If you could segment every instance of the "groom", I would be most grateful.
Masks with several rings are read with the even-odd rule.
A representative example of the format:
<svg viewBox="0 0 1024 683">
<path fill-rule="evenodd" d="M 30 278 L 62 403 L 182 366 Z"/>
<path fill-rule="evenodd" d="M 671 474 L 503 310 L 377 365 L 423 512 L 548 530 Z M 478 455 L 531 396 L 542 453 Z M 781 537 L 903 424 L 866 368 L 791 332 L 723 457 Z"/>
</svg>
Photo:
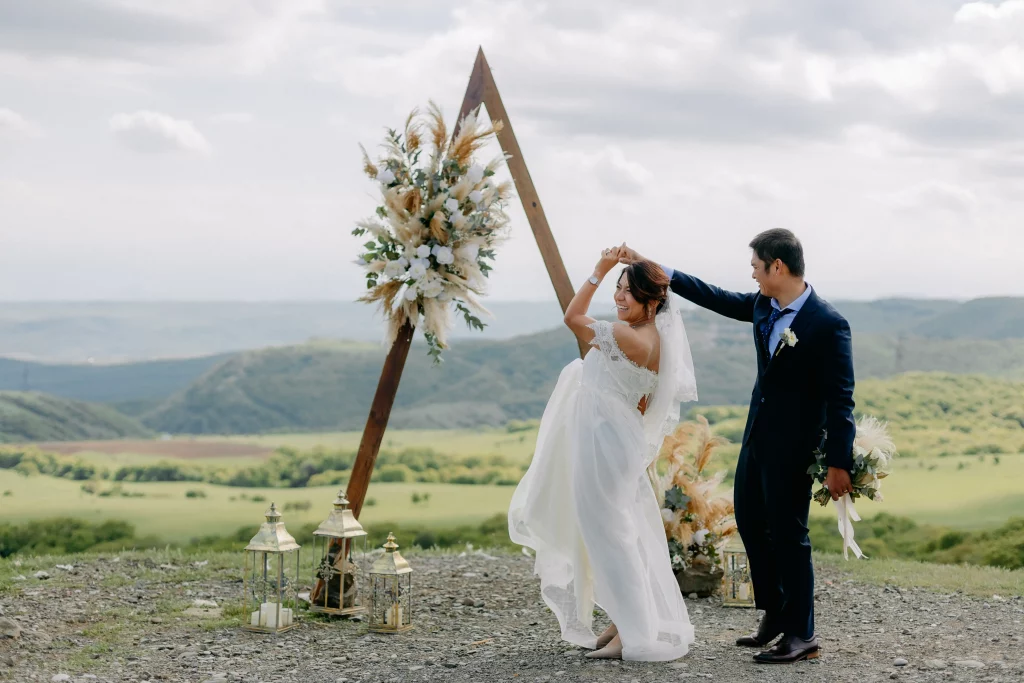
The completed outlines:
<svg viewBox="0 0 1024 683">
<path fill-rule="evenodd" d="M 794 234 L 786 229 L 774 229 L 758 234 L 750 244 L 752 276 L 760 291 L 748 294 L 725 291 L 691 276 L 665 267 L 674 293 L 702 307 L 752 325 L 758 368 L 735 478 L 735 517 L 749 560 L 757 608 L 766 612 L 756 632 L 737 641 L 737 645 L 765 648 L 781 634 L 778 644 L 754 656 L 760 663 L 789 663 L 818 656 L 819 648 L 814 628 L 814 578 L 807 524 L 812 481 L 807 469 L 815 460 L 813 453 L 824 442 L 828 468 L 826 485 L 834 501 L 851 490 L 852 447 L 855 434 L 853 410 L 854 377 L 850 328 L 846 320 L 805 282 L 803 248 Z M 624 262 L 643 258 L 626 247 Z"/>
</svg>

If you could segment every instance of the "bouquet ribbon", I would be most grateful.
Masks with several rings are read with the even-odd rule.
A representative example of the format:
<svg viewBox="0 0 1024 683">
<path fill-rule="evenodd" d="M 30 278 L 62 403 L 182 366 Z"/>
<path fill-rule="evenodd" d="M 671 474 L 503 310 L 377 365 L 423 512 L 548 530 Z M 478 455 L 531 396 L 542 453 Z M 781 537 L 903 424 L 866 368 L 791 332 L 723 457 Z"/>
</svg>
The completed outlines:
<svg viewBox="0 0 1024 683">
<path fill-rule="evenodd" d="M 851 550 L 858 559 L 866 557 L 854 539 L 854 532 L 853 521 L 861 521 L 850 494 L 846 494 L 835 502 L 838 520 L 838 528 L 843 540 L 843 551 L 844 557 L 847 561 Z"/>
</svg>

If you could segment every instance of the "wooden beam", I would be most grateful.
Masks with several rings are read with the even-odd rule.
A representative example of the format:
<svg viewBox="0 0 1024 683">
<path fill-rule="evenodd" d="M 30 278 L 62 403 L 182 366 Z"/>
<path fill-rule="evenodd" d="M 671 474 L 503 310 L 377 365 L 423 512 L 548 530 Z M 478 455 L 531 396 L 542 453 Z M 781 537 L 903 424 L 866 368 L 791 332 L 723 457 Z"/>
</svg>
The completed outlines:
<svg viewBox="0 0 1024 683">
<path fill-rule="evenodd" d="M 481 46 L 478 52 L 456 126 L 455 132 L 465 116 L 482 103 L 491 119 L 503 121 L 504 126 L 497 136 L 499 144 L 504 152 L 510 156 L 507 164 L 560 305 L 564 314 L 575 293 L 524 158 L 485 56 Z M 586 355 L 590 346 L 577 339 L 581 357 Z"/>
<path fill-rule="evenodd" d="M 492 119 L 502 120 L 504 126 L 497 136 L 499 144 L 504 152 L 509 155 L 508 166 L 561 307 L 565 311 L 574 295 L 574 289 L 568 276 L 539 198 L 482 49 L 478 52 L 460 111 L 454 130 L 455 135 L 463 118 L 482 103 Z M 347 496 L 354 515 L 359 518 L 376 460 L 397 392 L 415 329 L 408 322 L 401 329 L 386 359 L 362 437 L 347 489 Z M 590 347 L 577 339 L 581 356 L 585 356 Z"/>
<path fill-rule="evenodd" d="M 354 515 L 358 518 L 361 511 L 380 447 L 388 422 L 415 330 L 407 321 L 401 328 L 386 358 L 364 430 L 347 488 L 347 497 Z"/>
</svg>

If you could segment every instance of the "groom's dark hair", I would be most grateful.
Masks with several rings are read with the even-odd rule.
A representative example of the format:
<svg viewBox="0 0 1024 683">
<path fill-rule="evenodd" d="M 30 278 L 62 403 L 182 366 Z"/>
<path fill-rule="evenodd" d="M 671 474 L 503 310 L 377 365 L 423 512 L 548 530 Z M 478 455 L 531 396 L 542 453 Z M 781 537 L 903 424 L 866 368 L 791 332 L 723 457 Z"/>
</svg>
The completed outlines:
<svg viewBox="0 0 1024 683">
<path fill-rule="evenodd" d="M 757 235 L 751 242 L 749 246 L 765 264 L 771 264 L 777 259 L 786 265 L 792 275 L 799 277 L 804 276 L 805 266 L 802 245 L 794 233 L 786 229 L 777 228 L 765 231 Z"/>
</svg>

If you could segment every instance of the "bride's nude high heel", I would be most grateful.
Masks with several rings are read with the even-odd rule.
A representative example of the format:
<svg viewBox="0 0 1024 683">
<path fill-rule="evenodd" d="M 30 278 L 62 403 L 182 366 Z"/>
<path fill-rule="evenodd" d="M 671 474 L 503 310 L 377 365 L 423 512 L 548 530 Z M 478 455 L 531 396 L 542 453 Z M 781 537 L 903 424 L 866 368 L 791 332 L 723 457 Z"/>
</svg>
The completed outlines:
<svg viewBox="0 0 1024 683">
<path fill-rule="evenodd" d="M 599 650 L 607 646 L 618 633 L 617 628 L 613 622 L 597 639 L 596 649 Z"/>
<path fill-rule="evenodd" d="M 616 635 L 609 643 L 608 645 L 601 649 L 586 653 L 584 657 L 594 659 L 621 659 L 623 648 L 620 638 Z"/>
</svg>

